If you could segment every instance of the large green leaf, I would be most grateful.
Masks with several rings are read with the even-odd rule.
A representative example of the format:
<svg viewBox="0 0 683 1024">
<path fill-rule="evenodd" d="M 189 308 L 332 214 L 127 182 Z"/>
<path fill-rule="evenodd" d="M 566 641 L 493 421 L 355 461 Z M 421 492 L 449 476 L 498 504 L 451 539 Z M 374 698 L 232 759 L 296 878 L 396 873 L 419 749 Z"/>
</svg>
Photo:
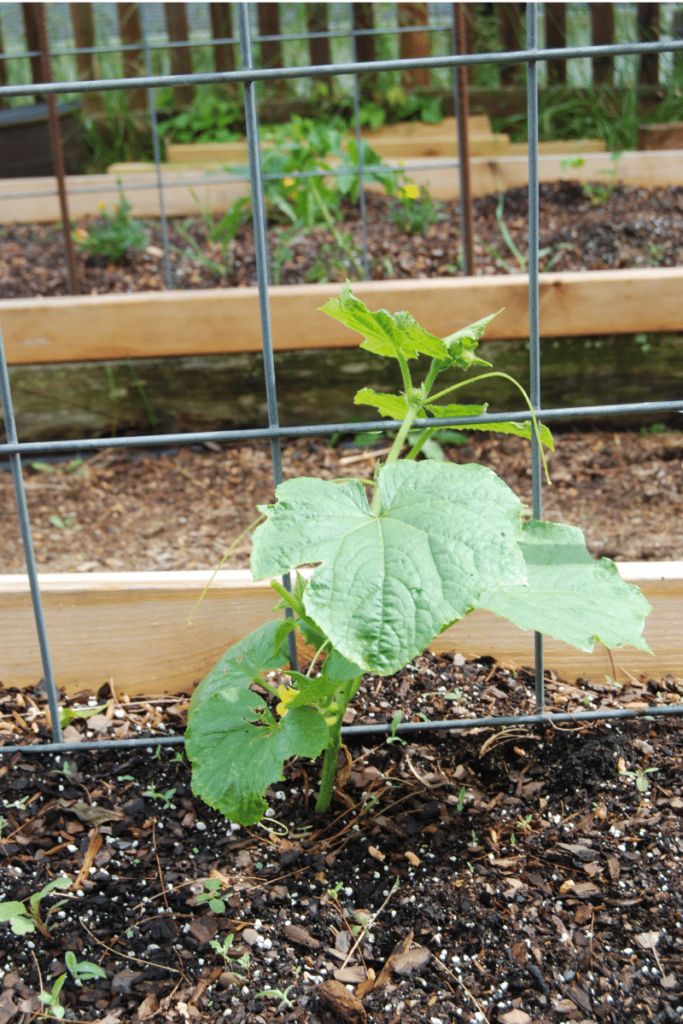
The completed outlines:
<svg viewBox="0 0 683 1024">
<path fill-rule="evenodd" d="M 294 756 L 317 757 L 329 741 L 329 730 L 322 716 L 313 707 L 301 707 L 291 710 L 278 721 L 270 715 L 262 698 L 250 690 L 234 686 L 224 686 L 193 705 L 185 738 L 186 749 L 193 766 L 192 789 L 196 795 L 230 819 L 245 825 L 253 824 L 262 818 L 267 807 L 263 794 L 269 785 L 283 778 L 283 762 Z"/>
<path fill-rule="evenodd" d="M 477 416 L 486 412 L 488 405 L 450 403 L 442 405 L 429 403 L 424 407 L 435 416 L 441 418 L 453 418 L 471 416 Z"/>
<path fill-rule="evenodd" d="M 638 588 L 625 582 L 619 575 L 616 565 L 608 559 L 594 560 L 587 550 L 582 532 L 574 527 L 534 520 L 525 525 L 521 544 L 528 571 L 528 585 L 506 584 L 493 590 L 480 602 L 480 606 L 510 620 L 523 629 L 541 631 L 585 651 L 591 651 L 596 641 L 611 648 L 628 644 L 645 651 L 650 650 L 642 635 L 644 621 L 650 610 L 650 605 Z"/>
<path fill-rule="evenodd" d="M 517 541 L 521 532 L 521 503 L 510 489 L 486 467 L 397 462 L 379 471 L 380 510 L 373 513 L 359 481 L 340 483 L 302 478 L 286 481 L 277 488 L 278 504 L 263 509 L 268 519 L 254 532 L 251 568 L 256 579 L 279 574 L 304 564 L 320 563 L 312 575 L 304 597 L 307 614 L 322 628 L 336 650 L 364 670 L 386 674 L 396 671 L 417 654 L 449 624 L 465 615 L 487 593 L 507 583 L 524 582 L 526 570 Z"/>
<path fill-rule="evenodd" d="M 512 435 L 530 440 L 534 432 L 532 422 L 523 423 L 503 421 L 495 423 L 484 423 L 458 424 L 458 429 L 466 431 L 470 430 L 483 431 Z M 539 432 L 542 444 L 550 450 L 554 452 L 554 438 L 547 426 L 539 423 Z"/>
<path fill-rule="evenodd" d="M 448 359 L 449 353 L 444 341 L 422 328 L 408 311 L 391 314 L 387 310 L 370 311 L 364 303 L 353 295 L 350 287 L 348 283 L 342 286 L 338 297 L 330 299 L 321 307 L 321 311 L 361 334 L 364 339 L 360 347 L 379 355 L 396 359 L 400 354 L 408 360 L 422 354 L 441 359 Z"/>
</svg>

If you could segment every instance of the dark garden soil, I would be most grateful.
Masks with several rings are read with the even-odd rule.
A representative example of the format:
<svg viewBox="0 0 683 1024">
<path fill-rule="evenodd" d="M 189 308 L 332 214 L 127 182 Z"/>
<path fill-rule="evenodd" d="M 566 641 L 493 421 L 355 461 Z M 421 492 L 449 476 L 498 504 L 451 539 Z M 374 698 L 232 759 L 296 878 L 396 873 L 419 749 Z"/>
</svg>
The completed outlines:
<svg viewBox="0 0 683 1024">
<path fill-rule="evenodd" d="M 683 734 L 673 718 L 607 724 L 440 733 L 403 743 L 375 737 L 349 741 L 330 814 L 317 818 L 312 809 L 317 776 L 309 762 L 293 762 L 283 783 L 269 792 L 270 813 L 260 827 L 235 828 L 191 796 L 188 766 L 178 750 L 168 747 L 44 756 L 10 755 L 0 762 L 3 829 L 0 845 L 0 900 L 24 900 L 54 877 L 68 876 L 72 888 L 46 897 L 40 907 L 47 933 L 19 936 L 0 924 L 0 946 L 5 972 L 0 1003 L 0 1022 L 29 1024 L 40 1009 L 36 993 L 51 988 L 69 951 L 102 967 L 107 977 L 77 985 L 68 979 L 61 993 L 67 1020 L 107 1022 L 172 1021 L 327 1024 L 487 1022 L 491 1024 L 659 1024 L 681 1020 L 683 998 L 681 782 Z M 356 704 L 355 722 L 388 721 L 399 708 L 408 720 L 522 712 L 534 701 L 530 675 L 455 656 L 424 655 L 391 680 L 365 679 Z M 106 686 L 96 696 L 103 707 L 96 716 L 67 726 L 70 739 L 127 737 L 152 728 L 159 736 L 182 729 L 187 700 L 118 700 Z M 646 707 L 680 701 L 680 686 L 672 678 L 592 687 L 549 678 L 548 699 L 555 708 Z M 46 738 L 45 700 L 38 691 L 0 694 L 0 731 L 5 742 Z M 218 886 L 213 907 L 206 900 L 205 880 Z"/>
<path fill-rule="evenodd" d="M 39 566 L 43 571 L 213 569 L 229 545 L 255 519 L 255 504 L 272 500 L 273 486 L 269 444 L 255 443 L 210 449 L 184 449 L 171 454 L 106 451 L 80 462 L 26 463 L 26 488 Z M 544 515 L 582 527 L 593 553 L 623 560 L 683 560 L 683 432 L 671 430 L 661 434 L 595 432 L 559 434 L 556 453 L 549 458 L 552 486 L 544 490 Z M 368 477 L 382 448 L 372 451 L 328 446 L 324 438 L 283 442 L 284 476 L 313 475 L 328 479 L 350 475 Z M 448 457 L 460 462 L 482 462 L 498 472 L 523 500 L 530 503 L 529 445 L 517 438 L 472 438 L 464 447 L 448 447 Z M 0 507 L 6 510 L 0 535 L 0 572 L 23 572 L 24 564 L 9 472 L 0 472 Z M 225 565 L 246 566 L 249 547 L 247 538 Z"/>
<path fill-rule="evenodd" d="M 683 259 L 683 187 L 645 189 L 597 184 L 591 198 L 580 184 L 571 182 L 541 184 L 540 194 L 542 270 L 587 270 L 679 265 Z M 407 235 L 392 223 L 387 199 L 368 193 L 368 238 L 372 278 L 421 278 L 457 274 L 460 230 L 457 202 L 441 203 L 441 219 L 421 232 Z M 68 294 L 62 236 L 59 227 L 39 225 L 0 226 L 0 298 Z M 187 289 L 256 284 L 253 238 L 249 225 L 240 231 L 227 259 L 208 239 L 206 226 L 197 218 L 170 221 L 171 262 L 176 287 Z M 288 239 L 277 228 L 270 232 L 273 282 L 286 284 L 307 281 L 337 281 L 362 276 L 344 253 L 338 252 L 333 237 L 323 228 Z M 78 255 L 81 290 L 86 294 L 164 289 L 160 224 L 150 220 L 147 251 L 132 253 L 121 265 L 110 265 L 100 258 Z M 493 195 L 474 200 L 475 268 L 478 274 L 521 272 L 524 268 L 503 236 L 496 212 L 498 197 Z M 502 216 L 515 247 L 526 258 L 528 205 L 526 187 L 507 191 Z M 357 207 L 349 207 L 342 230 L 351 235 L 357 255 L 362 249 L 362 231 Z M 205 258 L 195 256 L 179 228 L 186 226 Z M 221 275 L 206 265 L 209 258 L 227 267 Z"/>
</svg>

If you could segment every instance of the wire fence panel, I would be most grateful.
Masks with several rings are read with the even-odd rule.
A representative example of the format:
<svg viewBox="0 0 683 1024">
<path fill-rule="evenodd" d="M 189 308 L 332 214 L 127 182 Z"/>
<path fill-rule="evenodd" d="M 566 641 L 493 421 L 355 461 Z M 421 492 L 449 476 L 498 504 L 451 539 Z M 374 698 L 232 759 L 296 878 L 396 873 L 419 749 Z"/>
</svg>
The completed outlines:
<svg viewBox="0 0 683 1024">
<path fill-rule="evenodd" d="M 0 446 L 0 455 L 10 461 L 52 725 L 52 743 L 4 746 L 2 752 L 40 752 L 182 743 L 182 736 L 149 736 L 126 740 L 64 743 L 59 722 L 59 693 L 51 662 L 49 636 L 43 611 L 22 472 L 22 457 L 126 448 L 175 447 L 209 442 L 222 443 L 262 439 L 270 441 L 273 479 L 276 486 L 282 479 L 281 439 L 320 436 L 342 432 L 354 434 L 378 428 L 377 421 L 311 424 L 284 428 L 280 422 L 270 308 L 268 235 L 264 184 L 285 175 L 263 173 L 258 101 L 258 83 L 353 76 L 353 127 L 357 156 L 355 167 L 362 229 L 362 275 L 369 277 L 369 245 L 363 181 L 379 167 L 364 164 L 361 140 L 360 77 L 388 71 L 425 74 L 439 68 L 452 76 L 455 104 L 460 113 L 459 128 L 463 129 L 463 98 L 468 84 L 456 74 L 484 65 L 525 69 L 527 100 L 529 225 L 528 296 L 530 352 L 530 396 L 534 413 L 547 422 L 594 416 L 683 411 L 683 401 L 651 401 L 543 409 L 541 386 L 541 343 L 539 308 L 539 84 L 543 64 L 565 69 L 567 61 L 587 57 L 605 74 L 606 62 L 627 55 L 640 56 L 651 81 L 653 62 L 661 54 L 683 53 L 683 40 L 663 39 L 653 42 L 624 41 L 601 45 L 539 46 L 540 5 L 526 4 L 526 40 L 520 49 L 485 53 L 467 52 L 463 31 L 450 21 L 437 27 L 446 31 L 451 53 L 377 60 L 355 60 L 373 49 L 365 45 L 387 30 L 355 17 L 352 8 L 371 5 L 333 5 L 345 8 L 346 28 L 342 33 L 350 41 L 351 60 L 281 67 L 284 42 L 297 39 L 330 41 L 340 35 L 339 29 L 268 35 L 265 17 L 260 18 L 261 35 L 254 32 L 257 12 L 252 4 L 238 5 L 236 37 L 209 38 L 221 70 L 205 72 L 188 71 L 189 46 L 194 45 L 182 13 L 169 10 L 183 5 L 165 5 L 173 23 L 174 66 L 183 73 L 153 74 L 152 52 L 157 43 L 153 39 L 145 4 L 137 23 L 130 10 L 123 35 L 140 38 L 117 48 L 141 56 L 138 76 L 94 77 L 95 63 L 79 64 L 90 78 L 77 86 L 84 97 L 125 89 L 138 97 L 146 93 L 156 175 L 153 183 L 133 183 L 130 188 L 157 189 L 164 236 L 166 286 L 173 287 L 164 199 L 166 184 L 161 173 L 161 152 L 154 91 L 164 86 L 179 90 L 203 84 L 242 85 L 251 195 L 267 418 L 267 425 L 258 428 L 30 442 L 21 442 L 17 436 L 5 350 L 0 338 L 0 388 L 8 440 Z M 545 713 L 543 636 L 535 634 L 535 714 L 404 723 L 397 730 L 409 732 L 527 723 L 596 721 L 683 713 L 683 704 L 631 709 L 609 709 L 571 713 Z M 503 421 L 528 422 L 533 414 L 527 409 L 472 417 L 453 417 L 440 420 L 443 426 Z M 541 453 L 534 436 L 531 448 L 533 517 L 539 519 L 542 511 Z M 26 84 L 4 82 L 0 87 L 0 101 L 33 95 L 36 81 Z M 55 96 L 74 92 L 73 81 L 39 82 L 41 95 Z M 389 730 L 389 722 L 344 728 L 344 735 L 365 735 Z M 84 45 L 60 50 L 80 58 L 105 52 L 106 47 Z M 92 25 L 81 11 L 77 41 L 89 44 L 94 38 Z M 303 179 L 349 172 L 333 170 L 292 172 L 290 176 Z M 211 24 L 231 32 L 231 19 L 218 18 L 217 5 L 211 5 Z M 270 55 L 272 67 L 259 66 L 255 59 L 255 43 Z M 425 48 L 424 37 L 438 28 L 419 19 L 421 53 Z M 467 224 L 468 188 L 461 188 L 461 225 Z M 461 170 L 466 147 L 461 135 L 460 160 L 444 161 L 443 166 Z M 322 10 L 311 12 L 308 24 L 312 29 L 324 23 Z M 566 37 L 556 23 L 545 38 L 553 43 Z M 236 51 L 226 48 L 238 41 L 241 65 L 236 68 Z M 397 429 L 401 423 L 383 420 L 383 429 Z M 517 28 L 513 25 L 506 30 L 506 40 L 513 38 Z M 415 32 L 411 25 L 400 25 L 394 31 Z M 309 52 L 329 55 L 329 45 Z M 415 420 L 415 427 L 431 425 L 433 421 Z M 30 48 L 21 57 L 41 56 Z M 26 193 L 35 196 L 47 194 L 39 189 Z"/>
</svg>

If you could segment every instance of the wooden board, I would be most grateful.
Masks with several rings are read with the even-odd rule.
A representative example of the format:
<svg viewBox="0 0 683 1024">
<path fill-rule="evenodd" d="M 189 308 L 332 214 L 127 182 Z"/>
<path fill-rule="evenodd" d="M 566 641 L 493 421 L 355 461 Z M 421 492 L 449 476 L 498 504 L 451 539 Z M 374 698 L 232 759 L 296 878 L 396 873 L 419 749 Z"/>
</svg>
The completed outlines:
<svg viewBox="0 0 683 1024">
<path fill-rule="evenodd" d="M 674 123 L 644 125 L 640 126 L 638 132 L 638 148 L 644 150 L 660 150 L 673 149 L 680 150 L 683 146 L 683 121 L 673 122 Z"/>
<path fill-rule="evenodd" d="M 683 184 L 683 149 L 625 153 L 615 162 L 608 153 L 570 151 L 563 154 L 540 154 L 539 177 L 542 182 L 562 180 L 617 182 L 640 187 L 663 187 Z M 159 217 L 159 202 L 153 165 L 140 162 L 116 165 L 116 174 L 70 176 L 67 180 L 70 209 L 74 219 L 97 214 L 101 202 L 113 207 L 119 200 L 121 186 L 132 207 L 132 213 L 139 217 Z M 249 183 L 238 179 L 216 180 L 218 174 L 195 169 L 165 169 L 162 174 L 166 211 L 171 216 L 197 216 L 200 210 L 223 212 L 239 198 L 249 194 Z M 0 223 L 57 223 L 61 216 L 53 177 L 25 179 L 3 179 L 0 183 Z M 526 155 L 475 158 L 470 161 L 472 194 L 476 197 L 527 185 L 528 168 Z M 452 200 L 459 197 L 459 176 L 457 166 L 445 166 L 442 159 L 403 162 L 401 167 L 412 180 L 430 189 L 435 199 Z M 145 186 L 140 190 L 134 189 L 135 184 Z"/>
<path fill-rule="evenodd" d="M 187 692 L 206 672 L 228 646 L 273 616 L 274 594 L 266 583 L 254 583 L 247 571 L 221 571 L 189 623 L 190 612 L 211 573 L 198 571 L 101 574 L 46 574 L 40 578 L 56 682 L 70 693 L 86 688 L 94 690 L 111 678 L 118 692 L 153 694 Z M 680 625 L 683 620 L 683 563 L 621 563 L 618 568 L 625 578 L 640 585 L 654 608 L 645 629 L 654 657 L 626 648 L 612 652 L 616 667 L 636 675 L 642 672 L 654 677 L 683 675 Z M 0 576 L 0 680 L 7 686 L 33 686 L 42 676 L 27 581 L 23 576 Z M 490 655 L 511 666 L 525 666 L 533 663 L 533 636 L 487 613 L 476 612 L 443 634 L 432 645 L 436 651 L 457 650 L 469 657 Z M 579 675 L 599 681 L 614 673 L 605 648 L 586 656 L 556 641 L 546 640 L 546 666 L 571 682 Z"/>
<path fill-rule="evenodd" d="M 3 327 L 8 360 L 12 365 L 115 359 L 261 351 L 261 338 L 257 288 L 239 288 L 128 294 L 0 300 L 0 323 Z M 683 329 L 683 267 L 639 270 L 553 273 L 541 275 L 540 292 L 541 334 L 545 338 L 643 332 L 671 332 Z M 528 337 L 528 280 L 525 274 L 355 283 L 354 290 L 372 308 L 407 309 L 432 332 L 442 337 L 494 310 L 505 307 L 486 332 L 489 339 L 512 339 Z M 338 291 L 338 284 L 274 286 L 269 291 L 275 350 L 357 347 L 358 336 L 318 311 L 319 306 Z"/>
<path fill-rule="evenodd" d="M 246 143 L 234 142 L 232 143 L 170 144 L 166 147 L 167 161 L 163 168 L 171 169 L 176 166 L 184 168 L 193 167 L 206 168 L 247 164 L 248 159 Z M 425 157 L 446 157 L 457 153 L 457 139 L 454 133 L 433 133 L 427 136 L 367 138 L 376 154 L 383 159 L 401 159 Z M 506 154 L 510 145 L 509 135 L 489 133 L 484 135 L 474 134 L 469 137 L 470 156 L 489 156 Z M 108 173 L 126 173 L 125 165 L 115 164 L 108 167 Z M 264 141 L 265 148 L 272 148 L 272 143 Z"/>
</svg>

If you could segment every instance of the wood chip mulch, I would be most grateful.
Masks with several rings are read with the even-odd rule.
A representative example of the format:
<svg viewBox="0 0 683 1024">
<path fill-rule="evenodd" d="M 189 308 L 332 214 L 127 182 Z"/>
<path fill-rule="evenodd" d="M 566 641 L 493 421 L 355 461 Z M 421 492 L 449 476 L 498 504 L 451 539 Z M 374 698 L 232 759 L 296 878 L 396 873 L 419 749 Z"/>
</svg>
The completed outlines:
<svg viewBox="0 0 683 1024">
<path fill-rule="evenodd" d="M 594 184 L 608 194 L 595 200 L 576 182 L 543 183 L 540 187 L 540 268 L 546 271 L 576 271 L 681 265 L 683 261 L 683 188 L 676 186 L 652 189 L 614 186 L 607 180 Z M 438 222 L 409 235 L 390 221 L 390 201 L 378 195 L 367 193 L 368 243 L 371 276 L 375 279 L 446 277 L 460 272 L 460 215 L 457 201 L 443 202 Z M 210 238 L 207 227 L 198 216 L 170 220 L 170 259 L 175 287 L 184 289 L 256 285 L 256 267 L 251 225 L 241 228 L 227 256 Z M 11 224 L 0 227 L 0 299 L 69 294 L 61 229 L 52 225 Z M 358 267 L 341 251 L 326 227 L 292 234 L 275 224 L 269 232 L 272 282 L 286 284 L 359 278 Z M 506 240 L 496 213 L 498 195 L 474 199 L 474 257 L 476 274 L 520 273 L 525 270 L 513 248 L 527 261 L 528 200 L 526 187 L 506 191 L 502 216 L 513 247 Z M 146 251 L 132 252 L 119 264 L 109 264 L 105 258 L 78 253 L 78 270 L 82 294 L 160 290 L 166 288 L 159 220 L 146 222 L 149 236 Z M 351 236 L 358 255 L 362 250 L 363 233 L 357 205 L 347 208 L 341 229 Z M 198 258 L 187 243 L 188 230 L 204 258 Z M 226 268 L 218 273 L 215 264 Z"/>
<path fill-rule="evenodd" d="M 256 504 L 273 500 L 273 485 L 269 444 L 256 443 L 210 449 L 182 449 L 173 453 L 105 451 L 81 461 L 25 463 L 26 488 L 39 567 L 44 571 L 119 571 L 215 568 L 229 544 L 254 520 Z M 683 432 L 672 429 L 660 434 L 590 431 L 557 435 L 556 453 L 549 458 L 552 486 L 544 489 L 544 516 L 582 527 L 593 554 L 625 560 L 683 560 Z M 325 439 L 304 439 L 283 443 L 284 476 L 312 475 L 327 478 L 370 475 L 385 442 L 373 450 L 359 450 L 343 444 L 331 448 Z M 531 488 L 528 445 L 519 439 L 472 437 L 465 446 L 446 448 L 449 457 L 459 462 L 482 462 L 498 472 L 525 502 L 530 502 Z M 7 510 L 0 536 L 0 573 L 25 571 L 10 474 L 0 471 L 0 506 Z M 235 567 L 247 565 L 249 542 L 246 538 L 225 565 Z"/>
<path fill-rule="evenodd" d="M 0 998 L 0 1022 L 29 1024 L 41 1010 L 38 998 L 64 970 L 66 951 L 102 966 L 106 977 L 77 984 L 67 979 L 61 997 L 66 1020 L 119 1024 L 145 1021 L 328 1024 L 449 1024 L 461 1021 L 488 1024 L 663 1024 L 679 1020 L 683 1009 L 682 730 L 673 717 L 624 722 L 496 729 L 349 740 L 332 809 L 320 818 L 311 809 L 318 774 L 309 762 L 293 762 L 284 782 L 270 791 L 270 812 L 260 827 L 232 826 L 193 797 L 183 750 L 166 747 L 71 752 L 67 756 L 15 754 L 0 760 L 0 900 L 24 900 L 56 876 L 70 879 L 70 889 L 47 896 L 40 907 L 44 930 L 20 937 L 0 923 L 0 953 L 5 971 Z M 534 702 L 531 674 L 453 655 L 425 655 L 390 680 L 365 679 L 354 709 L 354 722 L 389 722 L 399 708 L 408 720 L 522 712 Z M 72 711 L 90 707 L 91 717 L 73 717 L 66 730 L 73 741 L 182 731 L 187 698 L 128 699 L 105 686 L 94 697 L 84 693 L 67 702 Z M 548 702 L 553 709 L 581 710 L 587 707 L 648 707 L 681 701 L 683 679 L 568 684 L 548 676 Z M 39 689 L 0 694 L 0 734 L 5 743 L 48 738 L 44 693 Z"/>
</svg>

